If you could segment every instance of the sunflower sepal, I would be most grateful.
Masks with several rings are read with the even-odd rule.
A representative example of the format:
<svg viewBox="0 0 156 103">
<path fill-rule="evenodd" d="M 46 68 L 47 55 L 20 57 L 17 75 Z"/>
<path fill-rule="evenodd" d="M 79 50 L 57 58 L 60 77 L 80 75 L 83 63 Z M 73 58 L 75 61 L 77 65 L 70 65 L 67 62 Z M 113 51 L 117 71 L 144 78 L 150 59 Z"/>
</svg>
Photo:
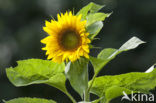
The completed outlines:
<svg viewBox="0 0 156 103">
<path fill-rule="evenodd" d="M 90 44 L 89 47 L 91 49 L 103 49 L 100 47 L 98 47 L 94 45 Z M 90 59 L 90 58 L 89 57 L 89 59 Z"/>
</svg>

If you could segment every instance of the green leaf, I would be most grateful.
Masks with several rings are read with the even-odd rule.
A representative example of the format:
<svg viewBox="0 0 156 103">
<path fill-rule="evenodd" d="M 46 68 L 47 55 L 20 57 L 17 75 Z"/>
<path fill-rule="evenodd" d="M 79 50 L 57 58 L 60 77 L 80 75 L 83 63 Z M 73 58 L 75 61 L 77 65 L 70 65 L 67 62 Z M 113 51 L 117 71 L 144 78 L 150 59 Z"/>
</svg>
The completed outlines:
<svg viewBox="0 0 156 103">
<path fill-rule="evenodd" d="M 119 54 L 124 51 L 130 50 L 135 48 L 139 46 L 141 44 L 146 42 L 141 41 L 140 39 L 136 37 L 132 37 L 132 38 L 122 45 L 118 50 L 116 49 L 110 48 L 104 49 L 98 54 L 97 58 L 93 57 L 90 57 L 90 60 L 94 68 L 94 72 L 95 72 L 91 82 L 90 81 L 90 85 L 88 91 L 90 91 L 90 89 L 92 86 L 97 75 L 104 66 L 113 59 Z"/>
<path fill-rule="evenodd" d="M 139 46 L 140 44 L 145 43 L 145 42 L 136 37 L 133 37 L 125 43 L 117 50 L 118 49 L 108 48 L 104 49 L 98 54 L 97 58 L 93 57 L 90 58 L 90 60 L 94 68 L 95 74 L 96 76 L 100 70 L 110 61 L 116 57 L 116 56 L 122 52 L 130 50 L 135 48 Z"/>
<path fill-rule="evenodd" d="M 101 30 L 103 26 L 103 22 L 102 21 L 98 21 L 94 23 L 93 24 L 88 26 L 87 28 L 87 32 L 89 32 L 90 33 L 89 38 L 93 39 L 100 31 Z"/>
<path fill-rule="evenodd" d="M 103 98 L 103 97 L 90 102 L 87 102 L 83 101 L 77 103 L 99 103 Z"/>
<path fill-rule="evenodd" d="M 82 16 L 82 20 L 87 20 L 87 22 L 86 26 L 87 32 L 88 32 L 90 33 L 89 38 L 92 39 L 99 33 L 103 26 L 102 20 L 103 22 L 107 16 L 108 18 L 110 14 L 108 14 L 97 12 L 104 7 L 104 6 L 96 4 L 91 2 L 92 3 L 90 3 L 86 6 L 81 9 L 77 14 L 77 15 L 81 14 Z"/>
<path fill-rule="evenodd" d="M 103 76 L 95 78 L 94 82 L 91 89 L 91 92 L 99 96 L 99 97 L 103 97 L 104 96 L 106 100 L 106 103 L 109 103 L 109 101 L 119 96 L 123 95 L 123 91 L 127 92 L 125 93 L 130 95 L 131 91 L 136 92 L 138 91 L 144 93 L 148 93 L 148 92 L 156 87 L 156 70 L 155 68 L 152 72 L 148 73 L 135 72 L 124 74 L 112 76 Z M 90 85 L 92 81 L 90 81 L 89 84 Z"/>
<path fill-rule="evenodd" d="M 107 49 L 103 49 L 98 55 L 96 59 L 95 57 L 90 57 L 90 60 L 94 68 L 95 76 L 107 63 L 111 60 L 106 58 L 108 58 L 108 57 L 112 55 L 115 51 L 118 51 L 116 49 L 110 48 L 105 48 Z"/>
<path fill-rule="evenodd" d="M 77 14 L 77 15 L 81 14 L 82 15 L 82 19 L 86 19 L 86 17 L 89 12 L 92 13 L 96 13 L 97 12 L 104 7 L 103 5 L 99 5 L 92 2 L 90 3 L 81 9 Z"/>
<path fill-rule="evenodd" d="M 24 97 L 26 98 L 18 98 L 7 101 L 3 101 L 6 103 L 57 103 L 55 101 L 51 100 L 44 99 L 36 98 L 30 98 Z"/>
<path fill-rule="evenodd" d="M 98 103 L 104 98 L 102 97 L 100 98 L 95 100 L 90 103 Z"/>
<path fill-rule="evenodd" d="M 88 14 L 86 18 L 87 18 L 87 22 L 86 27 L 87 27 L 92 24 L 98 21 L 104 21 L 106 17 L 109 17 L 110 15 L 111 14 L 99 13 L 93 13 L 91 14 L 92 13 Z"/>
<path fill-rule="evenodd" d="M 66 88 L 65 85 L 66 79 L 64 73 L 65 66 L 64 63 L 60 64 L 55 63 L 51 61 L 38 59 L 30 59 L 26 60 L 18 61 L 18 66 L 14 68 L 10 67 L 11 68 L 6 69 L 7 76 L 12 83 L 16 86 L 18 87 L 21 86 L 25 86 L 33 84 L 39 84 L 43 83 L 57 88 L 64 92 L 66 92 Z"/>
<path fill-rule="evenodd" d="M 65 73 L 67 78 L 69 79 L 70 83 L 75 90 L 76 91 L 80 94 L 81 97 L 83 97 L 84 90 L 85 91 L 88 87 L 88 74 L 87 76 L 88 72 L 88 60 L 84 59 L 86 58 L 81 58 L 81 59 L 72 63 L 70 61 L 66 66 Z"/>
<path fill-rule="evenodd" d="M 103 26 L 103 22 L 101 21 L 104 21 L 107 16 L 108 18 L 110 14 L 100 13 L 92 13 L 88 14 L 86 18 L 87 20 L 86 29 L 87 27 L 87 32 L 91 33 L 90 34 L 89 37 L 91 40 L 99 33 Z"/>
<path fill-rule="evenodd" d="M 94 68 L 94 73 L 95 71 L 94 75 L 97 75 L 102 68 L 110 61 L 106 59 L 107 60 L 98 59 L 94 57 L 91 57 L 90 55 L 90 60 Z"/>
<path fill-rule="evenodd" d="M 124 91 L 127 95 L 132 93 L 132 91 L 126 88 L 117 86 L 113 86 L 109 88 L 105 91 L 105 98 L 107 99 L 106 103 L 110 103 L 108 102 L 115 98 L 123 95 L 123 93 Z M 136 91 L 133 91 L 133 93 L 136 93 Z"/>
<path fill-rule="evenodd" d="M 97 58 L 100 59 L 106 59 L 110 57 L 113 53 L 117 51 L 117 49 L 111 48 L 105 48 L 107 49 L 104 49 L 98 54 Z"/>
</svg>

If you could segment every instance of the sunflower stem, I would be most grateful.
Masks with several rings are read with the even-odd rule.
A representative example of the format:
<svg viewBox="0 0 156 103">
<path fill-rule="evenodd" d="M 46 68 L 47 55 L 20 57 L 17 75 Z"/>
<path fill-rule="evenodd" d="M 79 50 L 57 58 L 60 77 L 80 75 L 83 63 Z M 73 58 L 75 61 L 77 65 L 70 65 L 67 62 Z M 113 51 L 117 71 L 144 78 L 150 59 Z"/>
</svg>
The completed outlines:
<svg viewBox="0 0 156 103">
<path fill-rule="evenodd" d="M 97 73 L 95 73 L 93 77 L 89 87 L 88 88 L 87 92 L 90 92 L 90 90 L 92 86 L 97 75 Z"/>
<path fill-rule="evenodd" d="M 84 100 L 85 102 L 89 102 L 90 100 L 90 93 L 88 91 L 88 79 L 89 81 L 88 77 L 89 79 L 88 72 L 88 67 L 87 69 L 86 75 L 87 81 L 87 87 L 85 91 L 84 92 Z"/>
<path fill-rule="evenodd" d="M 84 93 L 84 100 L 85 102 L 89 102 L 89 92 L 88 94 L 87 89 Z"/>
<path fill-rule="evenodd" d="M 66 94 L 73 103 L 77 103 L 75 99 L 67 92 L 66 93 Z"/>
</svg>

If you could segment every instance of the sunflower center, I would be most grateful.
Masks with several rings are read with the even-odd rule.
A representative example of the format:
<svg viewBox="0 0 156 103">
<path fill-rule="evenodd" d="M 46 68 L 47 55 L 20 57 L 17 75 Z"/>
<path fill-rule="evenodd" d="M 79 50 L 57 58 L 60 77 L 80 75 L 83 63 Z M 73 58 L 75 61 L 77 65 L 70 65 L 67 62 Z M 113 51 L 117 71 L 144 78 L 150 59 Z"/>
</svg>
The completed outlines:
<svg viewBox="0 0 156 103">
<path fill-rule="evenodd" d="M 76 33 L 72 31 L 68 31 L 68 32 L 63 33 L 60 39 L 62 40 L 60 40 L 61 42 L 61 46 L 63 46 L 63 49 L 68 50 L 73 50 L 77 48 L 79 46 L 80 42 L 80 36 L 76 34 Z"/>
</svg>

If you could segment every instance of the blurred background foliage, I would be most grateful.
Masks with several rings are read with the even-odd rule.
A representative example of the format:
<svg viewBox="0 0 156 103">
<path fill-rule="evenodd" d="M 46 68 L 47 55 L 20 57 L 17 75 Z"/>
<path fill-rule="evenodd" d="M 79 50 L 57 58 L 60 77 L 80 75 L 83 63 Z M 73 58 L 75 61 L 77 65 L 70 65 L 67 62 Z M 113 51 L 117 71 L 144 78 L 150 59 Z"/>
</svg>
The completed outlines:
<svg viewBox="0 0 156 103">
<path fill-rule="evenodd" d="M 112 75 L 130 72 L 143 72 L 156 62 L 156 0 L 0 0 L 0 100 L 4 99 L 7 100 L 12 99 L 18 97 L 32 97 L 51 98 L 55 100 L 59 103 L 70 103 L 70 100 L 63 93 L 56 89 L 45 85 L 36 85 L 18 88 L 13 86 L 8 80 L 5 73 L 5 68 L 12 66 L 17 66 L 16 61 L 31 58 L 39 58 L 46 59 L 45 52 L 40 49 L 44 46 L 39 41 L 47 35 L 42 29 L 45 20 L 50 20 L 51 16 L 55 18 L 57 13 L 64 12 L 67 10 L 74 10 L 75 13 L 81 8 L 87 4 L 92 1 L 105 6 L 101 11 L 107 13 L 114 12 L 104 23 L 104 27 L 98 36 L 96 37 L 101 39 L 93 41 L 93 45 L 100 47 L 100 49 L 92 49 L 90 55 L 96 56 L 98 52 L 104 48 L 118 48 L 125 42 L 133 36 L 136 36 L 143 40 L 147 42 L 147 43 L 140 46 L 136 49 L 120 54 L 116 59 L 112 61 L 101 71 L 99 75 Z M 80 100 L 80 98 L 73 89 L 69 86 L 69 90 L 74 97 L 78 100 Z M 117 98 L 110 103 L 120 103 L 120 98 Z M 90 75 L 94 74 L 90 65 Z M 68 87 L 70 82 L 67 82 Z M 92 97 L 95 98 L 95 96 Z"/>
</svg>

